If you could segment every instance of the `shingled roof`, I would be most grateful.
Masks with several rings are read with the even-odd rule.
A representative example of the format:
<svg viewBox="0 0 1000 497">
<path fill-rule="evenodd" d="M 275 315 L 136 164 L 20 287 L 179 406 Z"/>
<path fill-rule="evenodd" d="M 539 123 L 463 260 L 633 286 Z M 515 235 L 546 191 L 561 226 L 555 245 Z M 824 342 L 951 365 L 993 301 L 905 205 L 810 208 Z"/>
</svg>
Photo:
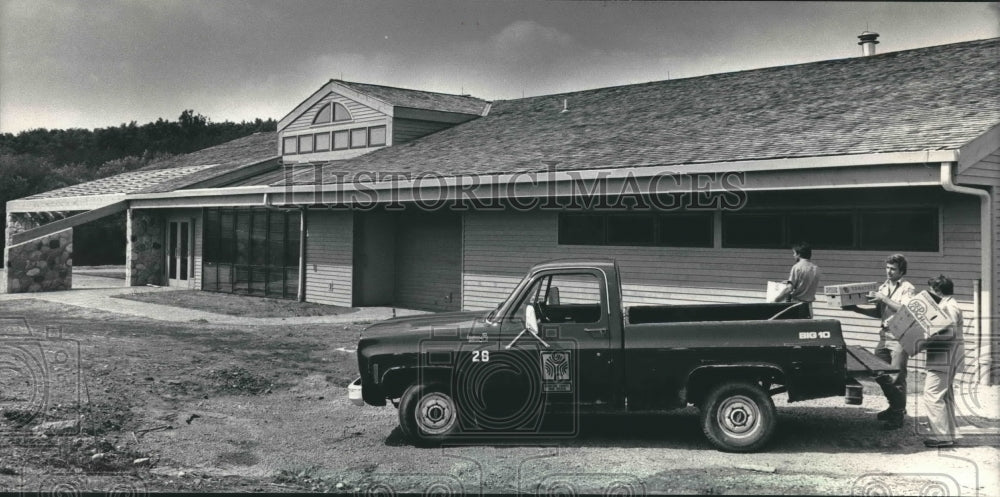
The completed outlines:
<svg viewBox="0 0 1000 497">
<path fill-rule="evenodd" d="M 100 195 L 174 191 L 272 159 L 277 160 L 277 132 L 255 133 L 255 134 L 191 153 L 174 156 L 156 161 L 139 170 L 79 184 L 26 197 L 26 200 Z"/>
<path fill-rule="evenodd" d="M 458 95 L 432 92 L 352 82 L 340 80 L 332 80 L 335 82 L 378 99 L 393 106 L 425 110 L 481 115 L 488 105 L 487 101 L 467 95 Z"/>
<path fill-rule="evenodd" d="M 389 147 L 349 160 L 329 164 L 323 182 L 338 181 L 333 174 L 345 171 L 386 172 L 409 174 L 429 172 L 449 176 L 543 170 L 552 165 L 557 171 L 844 155 L 957 149 L 1000 123 L 1000 38 L 851 58 L 494 102 L 488 115 L 400 146 Z"/>
</svg>

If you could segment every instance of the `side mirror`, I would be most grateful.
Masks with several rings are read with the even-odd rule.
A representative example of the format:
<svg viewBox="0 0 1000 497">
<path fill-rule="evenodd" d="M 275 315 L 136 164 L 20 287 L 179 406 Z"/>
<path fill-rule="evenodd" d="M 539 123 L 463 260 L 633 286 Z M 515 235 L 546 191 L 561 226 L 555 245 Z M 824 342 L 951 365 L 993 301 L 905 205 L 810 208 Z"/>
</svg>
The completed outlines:
<svg viewBox="0 0 1000 497">
<path fill-rule="evenodd" d="M 538 334 L 539 331 L 538 320 L 536 312 L 535 304 L 529 304 L 525 310 L 525 322 L 526 328 L 534 334 Z"/>
</svg>

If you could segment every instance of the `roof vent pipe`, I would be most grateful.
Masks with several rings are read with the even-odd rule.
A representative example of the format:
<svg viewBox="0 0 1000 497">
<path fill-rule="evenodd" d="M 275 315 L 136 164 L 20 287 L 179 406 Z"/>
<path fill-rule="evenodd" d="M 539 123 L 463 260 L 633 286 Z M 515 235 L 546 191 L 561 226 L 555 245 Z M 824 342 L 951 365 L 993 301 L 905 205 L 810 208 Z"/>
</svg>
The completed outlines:
<svg viewBox="0 0 1000 497">
<path fill-rule="evenodd" d="M 862 46 L 862 56 L 871 56 L 876 54 L 875 45 L 879 43 L 877 39 L 880 35 L 877 33 L 865 31 L 857 37 L 861 40 L 857 44 Z"/>
<path fill-rule="evenodd" d="M 561 112 L 563 113 L 568 112 L 568 99 L 564 99 L 564 106 Z"/>
</svg>

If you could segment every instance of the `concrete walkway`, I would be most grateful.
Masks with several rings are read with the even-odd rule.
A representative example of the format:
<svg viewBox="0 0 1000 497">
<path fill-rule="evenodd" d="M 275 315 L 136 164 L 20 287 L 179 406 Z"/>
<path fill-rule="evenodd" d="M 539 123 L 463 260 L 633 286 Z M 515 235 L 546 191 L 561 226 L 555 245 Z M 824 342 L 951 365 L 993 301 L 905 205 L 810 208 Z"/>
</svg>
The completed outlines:
<svg viewBox="0 0 1000 497">
<path fill-rule="evenodd" d="M 175 287 L 127 287 L 121 278 L 100 276 L 100 270 L 84 270 L 85 274 L 73 273 L 73 289 L 65 291 L 9 294 L 0 294 L 0 303 L 19 300 L 32 299 L 76 306 L 120 314 L 174 322 L 186 322 L 197 321 L 215 324 L 252 325 L 325 324 L 375 322 L 397 316 L 425 314 L 421 311 L 386 307 L 365 307 L 353 312 L 337 315 L 263 318 L 237 316 L 111 297 L 117 295 L 125 295 L 141 293 L 178 291 Z"/>
</svg>

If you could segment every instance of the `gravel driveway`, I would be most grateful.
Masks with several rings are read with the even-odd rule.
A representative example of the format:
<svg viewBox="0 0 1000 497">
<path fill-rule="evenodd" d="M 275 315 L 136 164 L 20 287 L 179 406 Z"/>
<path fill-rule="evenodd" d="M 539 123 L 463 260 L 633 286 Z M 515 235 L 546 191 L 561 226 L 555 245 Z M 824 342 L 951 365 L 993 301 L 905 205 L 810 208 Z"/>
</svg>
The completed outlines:
<svg viewBox="0 0 1000 497">
<path fill-rule="evenodd" d="M 731 454 L 714 451 L 699 431 L 696 410 L 688 409 L 657 416 L 582 418 L 580 437 L 506 444 L 504 440 L 480 440 L 467 445 L 424 450 L 403 443 L 393 407 L 351 406 L 344 387 L 356 376 L 356 361 L 352 351 L 362 325 L 335 324 L 258 326 L 163 322 L 31 299 L 0 302 L 0 316 L 25 316 L 34 329 L 61 329 L 64 339 L 79 343 L 80 406 L 53 401 L 30 420 L 15 409 L 17 401 L 9 396 L 0 399 L 0 425 L 9 444 L 0 453 L 0 491 L 70 489 L 100 491 L 123 488 L 155 491 L 326 491 L 350 493 L 465 492 L 570 494 L 584 492 L 735 494 L 1000 495 L 997 436 L 968 436 L 960 447 L 943 450 L 924 449 L 919 422 L 894 432 L 882 432 L 872 418 L 885 402 L 869 384 L 863 406 L 846 406 L 840 398 L 789 404 L 778 396 L 778 432 L 765 453 Z M 961 403 L 966 431 L 997 432 L 996 387 L 968 389 Z M 81 414 L 80 431 L 47 435 L 37 428 L 46 422 L 71 420 Z"/>
</svg>

